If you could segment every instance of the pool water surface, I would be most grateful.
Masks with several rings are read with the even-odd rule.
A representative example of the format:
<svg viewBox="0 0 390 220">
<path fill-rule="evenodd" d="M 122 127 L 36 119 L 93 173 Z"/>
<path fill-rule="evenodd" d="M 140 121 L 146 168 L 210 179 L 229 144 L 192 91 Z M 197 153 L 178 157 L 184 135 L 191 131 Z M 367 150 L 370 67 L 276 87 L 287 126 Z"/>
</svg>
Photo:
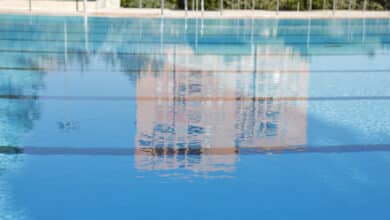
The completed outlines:
<svg viewBox="0 0 390 220">
<path fill-rule="evenodd" d="M 390 19 L 327 19 L 297 20 L 269 19 L 263 20 L 163 19 L 0 15 L 0 220 L 105 219 L 274 219 L 390 219 L 390 187 Z"/>
</svg>

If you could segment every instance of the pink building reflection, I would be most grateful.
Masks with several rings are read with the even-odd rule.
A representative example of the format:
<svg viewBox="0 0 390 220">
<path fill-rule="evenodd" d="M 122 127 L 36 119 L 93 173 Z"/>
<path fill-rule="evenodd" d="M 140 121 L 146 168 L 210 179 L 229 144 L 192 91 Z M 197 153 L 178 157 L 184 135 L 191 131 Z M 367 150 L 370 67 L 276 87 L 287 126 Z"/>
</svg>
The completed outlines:
<svg viewBox="0 0 390 220">
<path fill-rule="evenodd" d="M 282 48 L 252 47 L 251 53 L 246 56 L 237 56 L 227 62 L 224 56 L 213 55 L 195 56 L 190 48 L 180 48 L 181 55 L 177 55 L 175 50 L 168 51 L 164 61 L 164 70 L 156 73 L 145 68 L 137 84 L 137 107 L 136 168 L 143 170 L 167 170 L 183 168 L 196 172 L 233 171 L 238 158 L 237 152 L 243 148 L 270 148 L 275 149 L 306 145 L 306 117 L 309 76 L 309 66 L 307 61 L 289 49 Z M 194 153 L 195 149 L 199 156 L 197 161 L 192 161 L 188 154 Z M 269 97 L 280 98 L 285 100 L 274 100 Z"/>
</svg>

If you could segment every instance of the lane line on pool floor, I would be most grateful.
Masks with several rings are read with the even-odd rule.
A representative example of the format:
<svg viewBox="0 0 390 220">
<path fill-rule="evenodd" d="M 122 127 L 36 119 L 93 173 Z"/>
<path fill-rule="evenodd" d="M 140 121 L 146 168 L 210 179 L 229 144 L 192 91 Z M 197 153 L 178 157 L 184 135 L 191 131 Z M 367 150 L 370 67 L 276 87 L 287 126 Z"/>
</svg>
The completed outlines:
<svg viewBox="0 0 390 220">
<path fill-rule="evenodd" d="M 225 155 L 238 154 L 242 155 L 263 154 L 291 154 L 314 153 L 352 153 L 367 152 L 390 151 L 390 144 L 369 144 L 365 145 L 345 145 L 323 146 L 282 146 L 248 147 L 223 147 L 201 148 L 160 148 L 144 147 L 128 148 L 102 147 L 98 148 L 88 147 L 26 147 L 4 146 L 0 146 L 0 154 L 18 154 L 41 155 L 105 155 L 110 156 L 119 155 L 163 156 L 188 155 Z"/>
</svg>

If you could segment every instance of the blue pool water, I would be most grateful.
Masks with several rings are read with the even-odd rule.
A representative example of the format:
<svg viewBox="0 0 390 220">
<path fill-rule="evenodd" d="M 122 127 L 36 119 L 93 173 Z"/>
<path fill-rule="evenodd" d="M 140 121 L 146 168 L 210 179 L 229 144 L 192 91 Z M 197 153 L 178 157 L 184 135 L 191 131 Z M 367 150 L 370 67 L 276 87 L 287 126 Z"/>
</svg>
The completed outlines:
<svg viewBox="0 0 390 220">
<path fill-rule="evenodd" d="M 103 219 L 357 219 L 389 219 L 390 189 L 390 19 L 269 20 L 134 19 L 126 18 L 62 17 L 0 15 L 0 220 Z"/>
</svg>

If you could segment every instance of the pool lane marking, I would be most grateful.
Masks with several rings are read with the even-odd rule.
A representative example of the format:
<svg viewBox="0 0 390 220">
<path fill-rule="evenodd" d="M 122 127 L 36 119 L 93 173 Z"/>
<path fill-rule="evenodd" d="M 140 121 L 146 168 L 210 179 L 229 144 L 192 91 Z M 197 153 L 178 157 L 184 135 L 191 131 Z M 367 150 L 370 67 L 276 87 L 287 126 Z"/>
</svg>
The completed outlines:
<svg viewBox="0 0 390 220">
<path fill-rule="evenodd" d="M 220 101 L 345 101 L 368 100 L 390 100 L 390 96 L 342 96 L 334 97 L 330 96 L 322 97 L 306 97 L 302 96 L 288 97 L 274 97 L 270 96 L 264 97 L 222 97 L 192 96 L 178 97 L 160 96 L 135 96 L 137 97 L 129 96 L 106 96 L 108 97 L 100 96 L 57 96 L 35 95 L 22 95 L 4 94 L 0 95 L 0 99 L 13 100 L 48 100 L 71 101 L 170 101 L 181 102 L 179 101 L 192 102 L 197 101 L 204 102 L 211 101 L 215 102 Z"/>
<path fill-rule="evenodd" d="M 142 147 L 131 148 L 99 147 L 101 148 L 93 147 L 26 147 L 4 146 L 0 146 L 0 154 L 17 154 L 40 155 L 105 155 L 118 156 L 122 155 L 157 156 L 193 155 L 227 155 L 238 154 L 242 155 L 263 154 L 289 154 L 312 153 L 343 153 L 366 152 L 371 152 L 390 151 L 390 144 L 368 144 L 366 145 L 345 145 L 323 146 L 271 146 L 249 147 L 223 147 L 201 148 L 164 148 Z"/>
</svg>

